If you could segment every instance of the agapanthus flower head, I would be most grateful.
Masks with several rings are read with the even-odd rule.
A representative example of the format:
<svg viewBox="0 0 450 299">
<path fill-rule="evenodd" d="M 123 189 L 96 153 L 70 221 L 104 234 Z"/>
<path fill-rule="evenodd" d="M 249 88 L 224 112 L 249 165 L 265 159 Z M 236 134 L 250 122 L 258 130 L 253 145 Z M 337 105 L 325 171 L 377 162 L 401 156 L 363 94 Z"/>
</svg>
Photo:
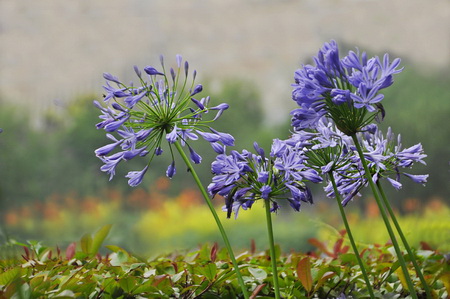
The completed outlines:
<svg viewBox="0 0 450 299">
<path fill-rule="evenodd" d="M 188 146 L 190 159 L 196 164 L 200 163 L 202 159 L 190 145 L 191 141 L 197 140 L 199 136 L 211 143 L 212 148 L 217 152 L 223 152 L 225 147 L 234 145 L 234 138 L 229 134 L 219 132 L 210 127 L 211 123 L 220 117 L 224 111 L 228 109 L 228 104 L 222 103 L 216 106 L 211 106 L 209 97 L 197 97 L 203 91 L 203 85 L 195 84 L 196 70 L 190 80 L 189 65 L 186 61 L 183 65 L 181 55 L 176 56 L 176 67 L 166 70 L 163 57 L 160 58 L 161 68 L 150 66 L 145 67 L 143 73 L 137 66 L 133 67 L 139 80 L 139 85 L 125 84 L 118 78 L 108 73 L 104 73 L 103 77 L 107 80 L 104 88 L 106 92 L 103 101 L 104 105 L 94 100 L 94 104 L 101 112 L 100 118 L 103 120 L 95 126 L 99 129 L 103 129 L 108 132 L 107 137 L 114 142 L 95 150 L 96 155 L 105 163 L 100 169 L 110 175 L 110 180 L 114 176 L 116 166 L 122 161 L 130 160 L 135 157 L 150 155 L 148 162 L 142 171 L 130 171 L 127 176 L 129 185 L 135 186 L 141 183 L 153 157 L 163 154 L 162 143 L 166 141 L 170 148 L 175 142 L 179 142 L 183 146 Z M 177 173 L 172 153 L 172 162 L 168 167 L 166 175 L 171 178 Z M 115 137 L 110 133 L 116 133 Z"/>
<path fill-rule="evenodd" d="M 321 118 L 314 129 L 305 129 L 300 131 L 296 131 L 286 142 L 288 144 L 302 150 L 307 158 L 306 164 L 311 168 L 315 169 L 322 175 L 326 175 L 332 171 L 336 171 L 344 167 L 350 163 L 350 158 L 352 154 L 348 151 L 348 146 L 351 142 L 351 138 L 339 131 L 331 120 L 325 118 Z"/>
<path fill-rule="evenodd" d="M 261 199 L 271 206 L 271 211 L 276 212 L 280 206 L 279 200 L 286 200 L 294 210 L 299 211 L 302 202 L 312 203 L 312 194 L 304 182 L 309 181 L 317 183 L 323 180 L 316 171 L 307 167 L 305 163 L 306 156 L 301 151 L 275 138 L 269 156 L 257 143 L 253 144 L 256 154 L 245 150 L 241 152 L 233 151 L 228 155 L 224 153 L 218 155 L 212 165 L 213 178 L 207 189 L 212 196 L 218 194 L 225 197 L 225 209 L 229 218 L 233 211 L 237 217 L 240 208 L 247 209 L 251 208 L 254 202 Z"/>
<path fill-rule="evenodd" d="M 365 157 L 367 161 L 374 183 L 380 179 L 385 178 L 391 183 L 394 188 L 399 189 L 402 187 L 400 180 L 402 174 L 417 183 L 424 184 L 429 175 L 413 175 L 405 172 L 401 169 L 411 169 L 415 163 L 420 163 L 426 165 L 424 160 L 427 156 L 424 152 L 422 145 L 419 143 L 407 148 L 403 148 L 400 135 L 395 135 L 389 127 L 385 137 L 380 129 L 372 126 L 373 134 L 368 133 L 360 135 L 360 142 L 362 145 Z"/>
<path fill-rule="evenodd" d="M 291 112 L 292 118 L 292 126 L 298 130 L 315 127 L 321 118 L 325 116 L 333 120 L 340 131 L 348 135 L 353 135 L 369 124 L 376 118 L 384 117 L 385 112 L 381 103 L 384 97 L 379 91 L 393 84 L 393 74 L 401 73 L 402 69 L 398 69 L 400 62 L 398 58 L 390 62 L 389 55 L 385 54 L 382 61 L 379 57 L 367 58 L 367 54 L 351 51 L 344 57 L 340 59 L 338 45 L 334 40 L 329 43 L 325 43 L 314 59 L 315 65 L 306 65 L 295 72 L 292 97 L 300 107 Z"/>
<path fill-rule="evenodd" d="M 401 178 L 401 174 L 417 183 L 424 184 L 429 175 L 413 175 L 403 171 L 404 168 L 410 169 L 415 163 L 425 164 L 424 159 L 426 156 L 420 143 L 407 148 L 402 147 L 400 135 L 396 137 L 389 127 L 385 137 L 382 132 L 375 123 L 363 128 L 364 129 L 356 135 L 362 148 L 364 157 L 367 163 L 373 183 L 376 183 L 382 179 L 386 179 L 396 190 L 402 188 Z M 368 183 L 363 166 L 359 157 L 356 153 L 357 150 L 351 138 L 343 138 L 342 143 L 337 146 L 343 148 L 339 155 L 335 155 L 337 162 L 333 162 L 328 169 L 333 169 L 332 173 L 344 206 L 356 196 L 360 194 L 360 190 L 369 184 Z M 318 151 L 312 149 L 306 150 L 309 166 L 315 168 L 311 165 L 323 165 L 327 160 L 327 154 L 334 153 L 329 146 L 325 152 L 322 148 Z M 330 181 L 324 188 L 328 196 L 333 197 L 335 196 L 333 187 Z M 314 137 L 312 143 L 317 142 L 320 138 Z M 318 126 L 323 129 L 323 124 Z M 341 133 L 342 137 L 346 135 Z"/>
<path fill-rule="evenodd" d="M 314 129 L 306 129 L 295 132 L 290 139 L 286 140 L 287 144 L 303 151 L 304 155 L 308 158 L 305 161 L 306 166 L 317 171 L 328 183 L 324 188 L 328 197 L 335 197 L 334 191 L 328 177 L 333 174 L 333 178 L 339 177 L 338 183 L 344 186 L 338 190 L 344 199 L 344 202 L 347 197 L 353 198 L 359 191 L 363 187 L 358 183 L 362 182 L 358 172 L 354 165 L 353 152 L 348 148 L 353 145 L 351 138 L 340 131 L 336 127 L 332 121 L 326 118 L 321 118 Z"/>
</svg>

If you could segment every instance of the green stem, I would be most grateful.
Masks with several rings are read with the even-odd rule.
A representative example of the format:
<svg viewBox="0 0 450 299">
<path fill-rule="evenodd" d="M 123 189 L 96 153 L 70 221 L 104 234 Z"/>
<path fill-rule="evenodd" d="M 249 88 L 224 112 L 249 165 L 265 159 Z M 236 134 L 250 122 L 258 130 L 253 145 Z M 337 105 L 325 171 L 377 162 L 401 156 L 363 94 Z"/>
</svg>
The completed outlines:
<svg viewBox="0 0 450 299">
<path fill-rule="evenodd" d="M 407 267 L 403 256 L 394 233 L 393 231 L 384 207 L 381 201 L 375 184 L 372 179 L 369 169 L 360 145 L 358 140 L 356 134 L 351 135 L 351 136 L 357 149 L 360 159 L 364 169 L 365 175 L 370 186 L 381 214 L 386 227 L 392 242 L 398 258 L 401 267 L 407 283 L 410 294 L 412 298 L 416 299 L 418 298 L 414 288 L 413 284 L 409 275 Z"/>
<path fill-rule="evenodd" d="M 335 180 L 332 173 L 330 173 L 329 176 L 331 183 L 332 183 L 336 199 L 339 207 L 340 213 L 342 218 L 352 247 L 356 257 L 365 281 L 367 286 L 367 289 L 371 298 L 375 298 L 372 287 L 359 253 L 355 242 L 349 225 L 347 219 L 344 209 L 342 205 L 341 201 Z"/>
<path fill-rule="evenodd" d="M 266 219 L 267 225 L 268 234 L 270 250 L 270 254 L 272 269 L 273 280 L 274 286 L 275 298 L 279 299 L 280 297 L 279 287 L 278 280 L 278 276 L 277 265 L 275 249 L 273 231 L 272 221 L 270 209 L 270 200 L 265 200 Z"/>
<path fill-rule="evenodd" d="M 176 148 L 190 171 L 208 206 L 213 216 L 221 234 L 226 247 L 235 270 L 238 281 L 243 293 L 244 297 L 248 299 L 249 297 L 244 281 L 241 274 L 235 257 L 227 235 L 218 215 L 216 212 L 214 207 L 208 194 L 202 184 L 191 162 L 183 150 L 181 146 L 178 141 L 174 143 Z"/>
<path fill-rule="evenodd" d="M 396 218 L 394 211 L 393 211 L 381 185 L 380 181 L 377 181 L 377 186 L 382 198 L 383 202 L 386 207 L 400 237 L 402 241 L 415 268 L 417 274 L 424 288 L 428 298 L 432 299 L 431 291 L 428 285 L 425 280 L 425 279 L 409 245 Z"/>
</svg>

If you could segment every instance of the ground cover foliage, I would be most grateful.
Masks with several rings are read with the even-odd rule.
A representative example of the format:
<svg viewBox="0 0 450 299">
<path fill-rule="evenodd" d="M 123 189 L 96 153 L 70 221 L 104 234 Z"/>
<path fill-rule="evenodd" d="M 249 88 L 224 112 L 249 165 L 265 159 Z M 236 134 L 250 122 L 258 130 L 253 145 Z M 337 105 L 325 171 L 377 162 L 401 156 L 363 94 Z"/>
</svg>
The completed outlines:
<svg viewBox="0 0 450 299">
<path fill-rule="evenodd" d="M 185 252 L 176 252 L 147 259 L 132 254 L 124 249 L 114 245 L 105 245 L 107 252 L 100 255 L 99 250 L 110 230 L 110 226 L 104 226 L 93 235 L 85 234 L 80 241 L 72 243 L 65 249 L 47 247 L 39 242 L 17 243 L 2 246 L 3 255 L 0 261 L 0 298 L 108 298 L 240 298 L 242 295 L 226 251 L 215 244 L 204 244 L 194 250 Z M 345 231 L 340 231 L 340 237 L 330 247 L 314 237 L 308 241 L 316 248 L 308 253 L 297 252 L 283 253 L 277 246 L 277 264 L 280 280 L 280 288 L 283 298 L 363 298 L 368 294 L 355 257 L 347 245 Z M 361 253 L 377 297 L 382 298 L 408 298 L 408 292 L 391 244 L 374 244 L 364 248 Z M 268 251 L 257 251 L 253 243 L 249 250 L 242 252 L 237 257 L 246 285 L 254 298 L 271 298 L 273 289 L 271 276 L 272 270 Z M 432 290 L 434 298 L 446 298 L 450 292 L 450 267 L 449 256 L 433 249 L 427 243 L 422 243 L 421 248 L 415 251 L 415 255 Z M 424 293 L 412 267 L 409 270 L 419 295 Z"/>
</svg>

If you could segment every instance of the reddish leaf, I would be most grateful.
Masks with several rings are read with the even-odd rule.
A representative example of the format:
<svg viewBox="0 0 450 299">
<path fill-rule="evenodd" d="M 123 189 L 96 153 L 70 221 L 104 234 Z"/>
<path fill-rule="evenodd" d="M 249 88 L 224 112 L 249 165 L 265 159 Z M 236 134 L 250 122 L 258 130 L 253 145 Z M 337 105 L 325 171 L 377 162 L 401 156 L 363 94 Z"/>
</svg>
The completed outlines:
<svg viewBox="0 0 450 299">
<path fill-rule="evenodd" d="M 28 248 L 24 246 L 23 248 L 25 252 L 25 256 L 23 256 L 25 260 L 26 258 L 27 262 L 30 258 L 30 252 Z"/>
<path fill-rule="evenodd" d="M 339 253 L 343 254 L 347 253 L 349 249 L 349 246 L 344 246 L 341 250 L 341 252 Z"/>
<path fill-rule="evenodd" d="M 66 250 L 66 257 L 69 261 L 70 260 L 74 257 L 76 249 L 76 242 L 72 242 L 71 245 L 70 243 Z"/>
<path fill-rule="evenodd" d="M 334 257 L 334 254 L 327 250 L 327 247 L 326 249 L 325 244 L 314 238 L 311 238 L 307 240 L 310 244 L 314 246 L 320 250 L 324 253 L 331 257 Z"/>
<path fill-rule="evenodd" d="M 175 273 L 178 273 L 178 264 L 174 262 L 171 262 L 171 263 L 174 268 Z"/>
<path fill-rule="evenodd" d="M 310 292 L 312 288 L 312 281 L 311 266 L 310 262 L 309 257 L 304 258 L 298 262 L 297 267 L 297 274 L 300 281 L 307 292 Z"/>
<path fill-rule="evenodd" d="M 260 284 L 262 285 L 258 285 L 254 290 L 249 298 L 252 299 L 256 298 L 256 297 L 260 291 L 264 288 L 265 285 L 266 287 L 266 284 Z"/>
<path fill-rule="evenodd" d="M 337 256 L 340 252 L 341 254 L 341 250 L 344 239 L 342 238 L 341 238 L 337 240 L 333 248 L 334 257 L 335 256 Z"/>
<path fill-rule="evenodd" d="M 420 244 L 421 249 L 424 250 L 433 250 L 433 249 L 427 242 L 421 241 Z"/>
<path fill-rule="evenodd" d="M 219 243 L 215 242 L 212 247 L 211 249 L 210 256 L 210 260 L 213 262 L 215 262 L 217 255 L 218 248 L 218 244 Z"/>
<path fill-rule="evenodd" d="M 254 239 L 251 239 L 250 250 L 251 255 L 254 255 L 256 251 L 256 244 Z"/>
</svg>

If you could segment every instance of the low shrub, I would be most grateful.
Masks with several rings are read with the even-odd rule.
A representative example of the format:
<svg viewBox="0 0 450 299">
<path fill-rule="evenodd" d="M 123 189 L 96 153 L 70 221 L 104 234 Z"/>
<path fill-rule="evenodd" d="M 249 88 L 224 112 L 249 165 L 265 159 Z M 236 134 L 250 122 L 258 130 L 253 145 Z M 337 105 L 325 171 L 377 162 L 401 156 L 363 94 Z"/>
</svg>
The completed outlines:
<svg viewBox="0 0 450 299">
<path fill-rule="evenodd" d="M 160 255 L 150 259 L 146 259 L 132 254 L 117 246 L 106 245 L 110 252 L 102 256 L 97 252 L 111 227 L 105 226 L 92 236 L 86 235 L 77 243 L 71 243 L 63 253 L 60 249 L 50 249 L 37 242 L 31 242 L 27 244 L 15 243 L 23 247 L 24 251 L 21 258 L 0 258 L 0 298 L 9 298 L 15 296 L 21 298 L 200 298 L 241 298 L 242 294 L 226 250 L 220 248 L 217 244 L 204 244 L 194 250 Z M 277 256 L 281 296 L 285 298 L 362 298 L 367 295 L 365 286 L 355 256 L 344 243 L 345 231 L 341 231 L 338 240 L 330 246 L 314 238 L 308 241 L 316 247 L 313 251 L 306 253 L 297 252 L 283 253 L 277 247 Z M 369 245 L 360 252 L 365 263 L 377 297 L 384 298 L 408 298 L 407 288 L 390 244 L 383 245 Z M 252 298 L 271 298 L 273 289 L 271 276 L 272 270 L 268 251 L 257 252 L 253 247 L 237 256 L 247 288 L 252 294 Z M 449 257 L 425 245 L 414 253 L 432 290 L 434 298 L 446 298 L 450 292 L 450 268 Z M 408 265 L 418 295 L 423 294 L 420 282 L 415 275 L 412 266 Z"/>
</svg>

